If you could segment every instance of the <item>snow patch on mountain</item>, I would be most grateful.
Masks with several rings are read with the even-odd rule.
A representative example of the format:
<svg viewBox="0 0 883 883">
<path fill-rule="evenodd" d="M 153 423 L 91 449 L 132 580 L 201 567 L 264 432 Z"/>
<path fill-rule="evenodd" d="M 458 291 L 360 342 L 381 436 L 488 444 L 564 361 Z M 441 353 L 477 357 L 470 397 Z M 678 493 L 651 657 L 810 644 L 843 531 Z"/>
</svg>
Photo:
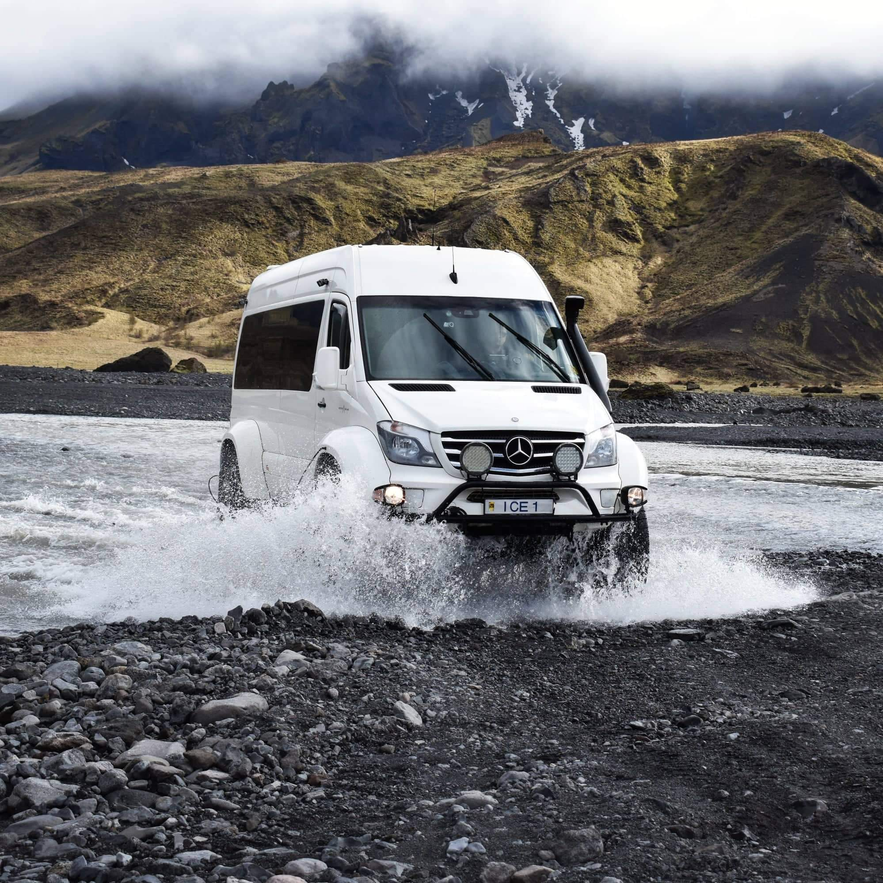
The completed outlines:
<svg viewBox="0 0 883 883">
<path fill-rule="evenodd" d="M 458 103 L 467 111 L 467 115 L 471 116 L 475 109 L 481 105 L 480 98 L 472 102 L 470 102 L 463 96 L 462 91 L 456 91 L 455 96 Z"/>
<path fill-rule="evenodd" d="M 584 135 L 582 129 L 585 122 L 585 117 L 581 117 L 572 121 L 571 127 L 565 127 L 574 145 L 574 150 L 583 150 L 585 147 Z"/>
<path fill-rule="evenodd" d="M 790 118 L 791 117 L 793 113 L 793 109 L 783 112 L 783 116 L 786 120 Z"/>
<path fill-rule="evenodd" d="M 527 88 L 525 80 L 528 74 L 526 63 L 522 67 L 520 72 L 493 68 L 504 77 L 507 85 L 510 100 L 516 112 L 516 118 L 513 125 L 519 128 L 523 128 L 526 119 L 532 115 L 533 102 L 528 99 Z"/>
<path fill-rule="evenodd" d="M 831 113 L 831 116 L 837 115 L 839 112 L 839 106 L 838 106 L 834 108 Z"/>
<path fill-rule="evenodd" d="M 428 93 L 429 100 L 432 101 L 436 100 L 438 98 L 448 94 L 448 90 L 443 89 L 437 85 L 435 90 L 437 91 Z"/>
<path fill-rule="evenodd" d="M 564 121 L 554 104 L 555 97 L 560 89 L 562 82 L 560 78 L 556 77 L 546 85 L 546 96 L 545 103 L 564 126 Z"/>
<path fill-rule="evenodd" d="M 595 122 L 595 118 L 589 118 L 588 122 L 589 128 L 593 131 L 597 131 L 594 124 Z"/>
<path fill-rule="evenodd" d="M 876 85 L 876 81 L 874 81 L 849 95 L 848 95 L 846 100 L 848 101 L 854 98 Z"/>
</svg>

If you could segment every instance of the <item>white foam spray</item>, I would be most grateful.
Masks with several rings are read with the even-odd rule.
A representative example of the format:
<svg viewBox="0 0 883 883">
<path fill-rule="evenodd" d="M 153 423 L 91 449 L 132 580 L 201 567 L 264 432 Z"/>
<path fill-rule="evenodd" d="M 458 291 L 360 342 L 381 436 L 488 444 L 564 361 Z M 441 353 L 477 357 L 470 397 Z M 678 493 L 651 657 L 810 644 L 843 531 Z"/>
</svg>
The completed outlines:
<svg viewBox="0 0 883 883">
<path fill-rule="evenodd" d="M 791 607 L 812 601 L 816 593 L 809 584 L 790 581 L 749 557 L 735 557 L 707 544 L 688 546 L 663 540 L 655 543 L 647 586 L 622 586 L 611 581 L 612 568 L 585 566 L 566 539 L 547 541 L 528 546 L 493 539 L 473 540 L 438 524 L 413 523 L 387 518 L 350 485 L 327 485 L 293 505 L 243 513 L 222 520 L 208 507 L 198 515 L 175 515 L 142 530 L 127 531 L 110 559 L 53 582 L 56 595 L 65 599 L 57 613 L 67 618 L 110 619 L 223 614 L 232 606 L 308 598 L 328 612 L 400 616 L 410 624 L 428 626 L 456 618 L 477 616 L 495 622 L 534 617 L 619 623 L 674 618 L 726 617 L 772 607 Z"/>
</svg>

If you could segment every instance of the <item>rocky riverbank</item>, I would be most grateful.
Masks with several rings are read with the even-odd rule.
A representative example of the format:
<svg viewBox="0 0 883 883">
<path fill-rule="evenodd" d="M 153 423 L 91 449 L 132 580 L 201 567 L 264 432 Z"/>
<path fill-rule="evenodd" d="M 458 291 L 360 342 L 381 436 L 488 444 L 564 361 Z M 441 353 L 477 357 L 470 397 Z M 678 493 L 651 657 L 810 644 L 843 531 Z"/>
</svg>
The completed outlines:
<svg viewBox="0 0 883 883">
<path fill-rule="evenodd" d="M 70 369 L 34 368 L 0 365 L 0 413 L 56 414 L 75 416 L 124 417 L 170 419 L 225 420 L 229 418 L 231 375 L 206 373 L 192 374 L 122 372 L 108 373 Z"/>
<path fill-rule="evenodd" d="M 611 394 L 615 422 L 644 425 L 627 428 L 626 432 L 637 440 L 689 442 L 788 448 L 810 454 L 883 460 L 883 401 L 862 401 L 854 396 L 789 396 L 737 393 L 676 392 L 673 398 L 654 400 L 627 400 L 614 390 Z M 221 420 L 229 419 L 231 375 L 222 374 L 190 374 L 100 373 L 67 369 L 29 368 L 0 366 L 0 413 L 27 413 L 89 416 Z M 694 423 L 725 424 L 711 427 L 683 425 Z"/>
<path fill-rule="evenodd" d="M 498 627 L 467 620 L 427 631 L 372 617 L 328 618 L 307 602 L 283 603 L 211 619 L 82 625 L 0 639 L 0 881 L 31 881 L 252 881 L 342 883 L 404 880 L 494 883 L 560 881 L 877 881 L 883 857 L 883 781 L 880 776 L 880 635 L 883 630 L 883 557 L 846 553 L 775 556 L 774 565 L 816 580 L 825 599 L 797 611 L 773 611 L 731 620 L 644 624 L 627 627 L 531 622 Z"/>
</svg>

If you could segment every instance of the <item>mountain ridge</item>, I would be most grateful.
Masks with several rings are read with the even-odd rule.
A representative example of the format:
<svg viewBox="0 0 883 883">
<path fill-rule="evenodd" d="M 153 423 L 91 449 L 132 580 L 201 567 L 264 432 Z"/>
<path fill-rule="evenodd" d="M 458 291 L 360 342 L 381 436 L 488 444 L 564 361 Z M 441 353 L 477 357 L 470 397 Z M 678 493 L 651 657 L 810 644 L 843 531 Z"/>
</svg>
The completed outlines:
<svg viewBox="0 0 883 883">
<path fill-rule="evenodd" d="M 288 160 L 329 162 L 370 161 L 433 151 L 447 146 L 473 147 L 513 132 L 541 128 L 562 151 L 627 143 L 649 143 L 733 136 L 787 128 L 826 133 L 873 153 L 883 154 L 883 79 L 840 83 L 792 83 L 769 95 L 731 95 L 663 88 L 651 91 L 628 90 L 612 81 L 587 81 L 550 68 L 492 62 L 468 74 L 412 75 L 402 54 L 376 47 L 363 56 L 329 64 L 325 73 L 307 87 L 271 81 L 255 99 L 235 108 L 194 102 L 185 97 L 134 89 L 112 96 L 80 96 L 63 100 L 22 119 L 0 119 L 0 175 L 55 168 L 109 171 L 164 165 L 205 166 Z"/>
<path fill-rule="evenodd" d="M 430 243 L 518 250 L 533 263 L 557 299 L 576 292 L 587 298 L 583 329 L 625 374 L 789 379 L 883 378 L 883 160 L 824 135 L 788 132 L 703 141 L 604 147 L 566 154 L 540 133 L 524 131 L 481 145 L 368 163 L 279 163 L 211 168 L 131 169 L 123 173 L 52 171 L 0 178 L 0 331 L 32 334 L 86 327 L 109 310 L 162 331 L 192 349 L 228 353 L 235 337 L 239 299 L 263 268 L 344 243 Z"/>
</svg>

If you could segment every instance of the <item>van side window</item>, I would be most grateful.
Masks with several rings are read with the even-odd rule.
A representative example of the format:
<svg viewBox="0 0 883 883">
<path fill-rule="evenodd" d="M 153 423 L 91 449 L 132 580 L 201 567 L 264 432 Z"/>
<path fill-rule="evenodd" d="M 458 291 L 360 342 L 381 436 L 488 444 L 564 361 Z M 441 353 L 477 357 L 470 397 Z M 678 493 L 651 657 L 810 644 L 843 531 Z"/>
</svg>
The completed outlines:
<svg viewBox="0 0 883 883">
<path fill-rule="evenodd" d="M 324 303 L 320 300 L 250 315 L 245 319 L 241 332 L 235 372 L 234 384 L 237 389 L 274 389 L 304 391 L 310 390 Z"/>
<path fill-rule="evenodd" d="M 347 369 L 350 364 L 350 332 L 347 306 L 340 302 L 332 302 L 330 310 L 328 340 L 327 346 L 338 347 L 340 351 L 340 369 Z"/>
</svg>

